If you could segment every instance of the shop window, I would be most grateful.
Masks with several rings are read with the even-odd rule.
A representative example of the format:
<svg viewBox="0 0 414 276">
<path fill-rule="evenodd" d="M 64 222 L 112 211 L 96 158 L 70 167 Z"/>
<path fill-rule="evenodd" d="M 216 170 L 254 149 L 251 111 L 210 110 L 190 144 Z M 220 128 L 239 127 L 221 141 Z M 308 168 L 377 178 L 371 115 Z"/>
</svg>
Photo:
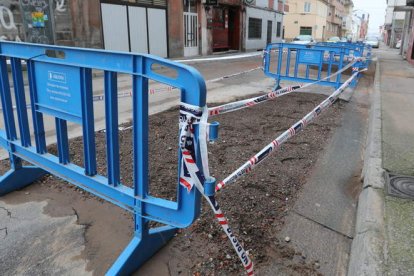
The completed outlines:
<svg viewBox="0 0 414 276">
<path fill-rule="evenodd" d="M 262 19 L 257 18 L 253 18 L 249 17 L 248 37 L 250 39 L 261 39 L 262 35 Z"/>
</svg>

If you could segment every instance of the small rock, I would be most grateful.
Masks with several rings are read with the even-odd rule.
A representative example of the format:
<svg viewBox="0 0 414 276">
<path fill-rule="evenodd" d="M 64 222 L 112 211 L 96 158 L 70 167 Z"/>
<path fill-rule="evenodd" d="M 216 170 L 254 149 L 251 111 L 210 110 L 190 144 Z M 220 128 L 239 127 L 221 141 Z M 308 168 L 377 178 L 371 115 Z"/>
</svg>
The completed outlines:
<svg viewBox="0 0 414 276">
<path fill-rule="evenodd" d="M 266 193 L 266 197 L 269 197 L 271 195 L 268 193 Z"/>
<path fill-rule="evenodd" d="M 315 264 L 314 264 L 316 269 L 319 269 L 320 267 L 320 266 L 319 262 L 315 262 Z"/>
<path fill-rule="evenodd" d="M 171 151 L 172 149 L 172 147 L 168 147 L 168 151 Z"/>
<path fill-rule="evenodd" d="M 26 192 L 25 195 L 30 195 L 30 193 L 28 192 Z"/>
<path fill-rule="evenodd" d="M 209 261 L 212 262 L 213 260 L 213 258 L 209 258 Z"/>
<path fill-rule="evenodd" d="M 208 234 L 208 238 L 211 239 L 213 238 L 213 235 L 212 234 Z"/>
<path fill-rule="evenodd" d="M 290 242 L 290 240 L 291 240 L 289 236 L 286 236 L 285 238 L 285 242 Z"/>
<path fill-rule="evenodd" d="M 228 254 L 226 254 L 226 259 L 231 259 L 231 256 Z"/>
</svg>

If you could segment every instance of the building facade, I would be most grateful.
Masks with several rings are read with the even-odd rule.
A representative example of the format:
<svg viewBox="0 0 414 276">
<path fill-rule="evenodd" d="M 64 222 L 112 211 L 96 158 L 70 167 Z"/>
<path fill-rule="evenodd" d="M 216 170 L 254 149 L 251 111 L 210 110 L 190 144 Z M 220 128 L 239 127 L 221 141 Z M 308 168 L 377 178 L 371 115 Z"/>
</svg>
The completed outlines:
<svg viewBox="0 0 414 276">
<path fill-rule="evenodd" d="M 243 36 L 244 50 L 253 50 L 262 48 L 269 43 L 279 42 L 282 40 L 283 30 L 283 16 L 284 6 L 283 1 L 263 0 L 258 0 L 254 1 L 245 1 L 245 4 L 244 27 L 245 32 Z"/>
<path fill-rule="evenodd" d="M 287 42 L 291 41 L 295 37 L 299 35 L 311 35 L 318 41 L 322 41 L 326 40 L 326 33 L 328 10 L 328 2 L 323 0 L 287 0 L 286 3 L 289 8 L 285 15 L 285 38 Z"/>
<path fill-rule="evenodd" d="M 342 32 L 341 36 L 344 37 L 346 37 L 348 39 L 352 39 L 353 33 L 353 11 L 354 5 L 352 0 L 345 0 L 344 3 L 344 14 L 342 20 Z"/>
<path fill-rule="evenodd" d="M 391 26 L 389 25 L 389 21 L 385 24 L 383 29 L 384 33 L 383 32 L 384 37 L 389 37 L 389 47 L 395 47 L 396 43 L 396 39 L 400 39 L 400 54 L 410 63 L 414 64 L 414 0 L 406 0 L 398 2 L 389 2 L 388 8 L 392 7 L 392 11 L 391 9 L 390 12 L 387 11 L 386 19 L 391 17 L 390 14 L 392 14 Z M 404 14 L 404 22 L 401 24 L 395 22 L 396 14 Z M 401 29 L 401 32 L 398 31 Z"/>
<path fill-rule="evenodd" d="M 384 41 L 387 45 L 391 47 L 395 47 L 398 41 L 402 38 L 405 19 L 406 15 L 404 11 L 397 11 L 398 7 L 406 7 L 406 0 L 387 0 L 387 6 L 385 18 L 384 29 Z"/>
<path fill-rule="evenodd" d="M 343 18 L 345 18 L 345 9 L 346 11 L 345 4 L 346 0 L 329 0 L 329 4 L 327 22 L 327 29 L 326 33 L 327 37 L 331 37 L 336 36 L 340 37 L 344 36 L 343 30 Z"/>
<path fill-rule="evenodd" d="M 283 30 L 283 19 L 284 1 L 269 0 L 111 0 L 2 0 L 0 8 L 0 38 L 5 40 L 93 48 L 100 48 L 111 50 L 136 52 L 153 54 L 164 57 L 175 57 L 205 55 L 220 51 L 234 50 L 238 51 L 264 49 L 267 43 L 281 41 Z"/>
</svg>

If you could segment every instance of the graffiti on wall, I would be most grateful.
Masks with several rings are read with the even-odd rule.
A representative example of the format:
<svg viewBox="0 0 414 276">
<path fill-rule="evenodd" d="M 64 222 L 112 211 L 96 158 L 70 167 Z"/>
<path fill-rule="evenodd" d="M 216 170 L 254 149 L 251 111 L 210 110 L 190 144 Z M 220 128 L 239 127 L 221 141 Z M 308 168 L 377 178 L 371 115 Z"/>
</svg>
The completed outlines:
<svg viewBox="0 0 414 276">
<path fill-rule="evenodd" d="M 54 36 L 51 12 L 51 8 L 49 4 L 49 0 L 20 0 L 20 7 L 22 12 L 22 16 L 25 28 L 25 32 L 26 36 L 28 42 L 44 44 L 54 44 Z"/>
<path fill-rule="evenodd" d="M 66 7 L 65 0 L 55 0 L 55 4 L 56 4 L 55 10 L 58 12 L 66 12 L 67 8 Z"/>
<path fill-rule="evenodd" d="M 17 29 L 17 28 L 14 21 L 14 16 L 10 9 L 8 7 L 4 6 L 0 6 L 0 22 L 1 26 L 7 30 Z"/>
<path fill-rule="evenodd" d="M 21 19 L 20 15 L 19 4 L 18 0 L 0 0 L 0 39 L 2 40 L 21 41 L 24 36 L 23 25 L 20 19 Z"/>
</svg>

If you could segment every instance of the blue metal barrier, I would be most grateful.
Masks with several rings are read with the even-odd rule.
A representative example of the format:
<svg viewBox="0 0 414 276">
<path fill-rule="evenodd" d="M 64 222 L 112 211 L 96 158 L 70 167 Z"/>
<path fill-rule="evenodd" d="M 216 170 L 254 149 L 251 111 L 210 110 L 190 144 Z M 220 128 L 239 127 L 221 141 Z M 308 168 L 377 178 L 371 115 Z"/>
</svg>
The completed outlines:
<svg viewBox="0 0 414 276">
<path fill-rule="evenodd" d="M 317 45 L 303 45 L 284 43 L 275 43 L 267 45 L 264 58 L 264 73 L 270 77 L 275 78 L 276 82 L 275 87 L 279 87 L 282 80 L 294 81 L 304 83 L 310 83 L 319 81 L 318 85 L 330 86 L 339 88 L 343 82 L 341 73 L 334 77 L 321 80 L 327 77 L 343 68 L 352 58 L 361 56 L 361 53 L 356 49 L 352 49 L 344 47 Z M 310 73 L 311 68 L 316 69 L 315 75 Z M 359 68 L 361 65 L 358 61 L 354 66 Z M 326 74 L 323 73 L 324 65 L 326 68 Z M 301 66 L 305 69 L 301 72 Z"/>
<path fill-rule="evenodd" d="M 315 45 L 334 47 L 343 47 L 349 49 L 353 51 L 358 55 L 356 56 L 364 57 L 367 59 L 366 60 L 359 63 L 359 69 L 368 68 L 371 61 L 371 51 L 372 47 L 369 45 L 362 42 L 338 42 L 334 43 L 324 42 L 319 42 Z"/>
<path fill-rule="evenodd" d="M 206 88 L 204 80 L 196 70 L 188 66 L 149 55 L 125 53 L 9 42 L 1 41 L 0 46 L 0 90 L 4 121 L 4 129 L 0 129 L 0 145 L 8 151 L 10 158 L 10 170 L 0 178 L 0 196 L 28 185 L 46 173 L 55 175 L 97 196 L 113 203 L 131 212 L 135 219 L 135 233 L 132 240 L 109 270 L 108 275 L 125 275 L 133 272 L 167 242 L 175 234 L 176 228 L 188 227 L 198 217 L 200 209 L 200 194 L 194 189 L 190 192 L 177 183 L 177 202 L 149 196 L 148 191 L 148 81 L 153 80 L 181 89 L 181 102 L 197 107 L 206 106 Z M 133 85 L 132 101 L 133 105 L 133 188 L 127 187 L 120 181 L 120 172 L 118 130 L 117 73 L 130 74 Z M 97 174 L 93 102 L 92 69 L 104 70 L 107 165 L 107 177 Z M 83 125 L 84 167 L 72 164 L 69 156 L 67 122 Z M 55 117 L 58 152 L 57 156 L 47 152 L 43 115 Z M 26 99 L 21 65 L 23 60 L 27 63 L 30 93 L 31 119 L 27 113 Z M 152 69 L 152 65 L 160 65 L 176 71 L 177 76 L 173 78 L 156 73 Z M 7 68 L 8 59 L 11 64 L 15 96 L 16 114 L 13 112 L 12 97 Z M 149 221 L 159 222 L 167 226 L 150 229 L 148 225 Z M 198 145 L 196 145 L 196 161 L 200 162 Z M 29 162 L 34 166 L 22 166 L 22 160 Z M 34 132 L 30 133 L 29 120 L 32 120 Z M 16 130 L 15 119 L 17 113 L 19 136 Z M 35 145 L 31 143 L 31 135 L 34 135 Z"/>
</svg>

